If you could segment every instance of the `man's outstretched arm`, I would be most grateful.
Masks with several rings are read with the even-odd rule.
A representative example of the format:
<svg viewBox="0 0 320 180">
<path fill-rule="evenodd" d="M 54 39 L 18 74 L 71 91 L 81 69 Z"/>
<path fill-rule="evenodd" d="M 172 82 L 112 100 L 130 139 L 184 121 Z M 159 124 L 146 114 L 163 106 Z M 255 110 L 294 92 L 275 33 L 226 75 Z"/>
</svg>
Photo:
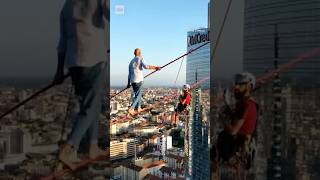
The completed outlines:
<svg viewBox="0 0 320 180">
<path fill-rule="evenodd" d="M 148 68 L 146 69 L 154 70 L 158 70 L 156 71 L 161 70 L 161 67 L 160 66 L 156 66 L 148 65 Z"/>
<path fill-rule="evenodd" d="M 160 66 L 146 65 L 142 57 L 141 61 L 142 67 L 145 69 L 153 70 L 157 70 L 157 71 L 161 70 L 161 67 Z"/>
</svg>

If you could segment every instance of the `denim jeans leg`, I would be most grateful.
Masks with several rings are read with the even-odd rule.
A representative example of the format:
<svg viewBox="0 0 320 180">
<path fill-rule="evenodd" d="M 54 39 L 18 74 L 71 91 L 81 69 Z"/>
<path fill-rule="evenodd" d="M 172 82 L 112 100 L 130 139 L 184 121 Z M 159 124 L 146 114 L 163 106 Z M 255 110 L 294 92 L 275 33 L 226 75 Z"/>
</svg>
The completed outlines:
<svg viewBox="0 0 320 180">
<path fill-rule="evenodd" d="M 138 88 L 138 87 L 137 83 L 132 83 L 133 95 L 132 100 L 131 109 L 135 109 L 136 106 L 138 102 L 137 100 L 138 92 L 137 94 Z"/>
<path fill-rule="evenodd" d="M 141 107 L 141 103 L 142 93 L 143 89 L 142 82 L 139 83 L 139 88 L 137 93 L 138 93 L 137 99 L 138 97 L 138 102 L 135 108 L 138 109 L 142 108 Z"/>
<path fill-rule="evenodd" d="M 90 127 L 91 141 L 96 141 L 97 137 L 97 130 L 99 113 L 101 108 L 101 97 L 99 91 L 99 85 L 100 81 L 99 80 L 101 73 L 101 65 L 100 63 L 92 67 L 78 67 L 74 69 L 69 69 L 75 86 L 76 92 L 80 97 L 80 110 L 77 115 L 68 143 L 73 145 L 78 146 L 81 140 L 86 132 Z"/>
<path fill-rule="evenodd" d="M 96 106 L 98 107 L 92 111 L 94 111 L 92 118 L 92 122 L 88 130 L 88 134 L 90 142 L 90 144 L 97 144 L 98 142 L 98 130 L 99 116 L 100 110 L 99 112 L 99 107 L 101 107 L 100 99 L 99 100 L 98 98 L 96 103 L 100 106 Z"/>
<path fill-rule="evenodd" d="M 133 109 L 137 109 L 136 108 L 138 105 L 141 98 L 141 94 L 140 92 L 142 91 L 140 91 L 142 83 L 143 82 L 138 82 L 140 83 L 132 83 L 133 93 L 134 94 L 133 97 L 133 101 L 131 105 L 132 110 Z"/>
<path fill-rule="evenodd" d="M 94 112 L 95 116 L 91 125 L 88 130 L 89 137 L 91 145 L 92 144 L 97 144 L 98 142 L 98 136 L 99 116 L 100 113 L 105 114 L 106 98 L 105 100 L 106 82 L 106 76 L 105 78 L 106 70 L 107 65 L 103 65 L 101 72 L 99 72 L 97 91 L 97 96 L 96 94 L 97 100 L 95 103 L 97 104 L 96 112 L 95 113 Z"/>
</svg>

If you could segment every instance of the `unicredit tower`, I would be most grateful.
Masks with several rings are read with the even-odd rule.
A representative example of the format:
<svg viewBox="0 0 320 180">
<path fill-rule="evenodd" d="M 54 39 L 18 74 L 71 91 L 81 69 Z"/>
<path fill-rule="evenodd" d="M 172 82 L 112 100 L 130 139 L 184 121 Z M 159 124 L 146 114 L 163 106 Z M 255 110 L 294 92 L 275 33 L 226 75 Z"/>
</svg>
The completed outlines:
<svg viewBox="0 0 320 180">
<path fill-rule="evenodd" d="M 201 83 L 201 88 L 204 89 L 209 89 L 210 85 L 210 80 L 208 79 L 210 76 L 210 43 L 208 43 L 208 44 L 195 51 L 188 55 L 187 59 L 186 70 L 186 83 L 190 84 L 191 85 L 195 83 L 195 75 L 197 70 L 198 77 L 198 81 L 201 81 L 203 79 L 207 78 L 207 80 L 203 83 Z M 189 31 L 187 34 L 187 50 L 189 51 L 198 47 L 209 41 L 208 29 L 206 28 L 202 28 L 193 31 Z"/>
</svg>

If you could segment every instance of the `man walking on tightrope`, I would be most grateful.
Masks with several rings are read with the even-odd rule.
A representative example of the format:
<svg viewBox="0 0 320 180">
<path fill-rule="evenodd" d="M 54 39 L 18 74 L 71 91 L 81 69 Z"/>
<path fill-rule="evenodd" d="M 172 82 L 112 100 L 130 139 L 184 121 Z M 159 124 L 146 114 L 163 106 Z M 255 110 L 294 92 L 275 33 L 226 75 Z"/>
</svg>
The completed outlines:
<svg viewBox="0 0 320 180">
<path fill-rule="evenodd" d="M 99 157 L 106 159 L 107 150 L 103 150 L 98 147 L 98 126 L 99 114 L 106 107 L 103 103 L 105 98 L 104 94 L 106 90 L 107 71 L 108 31 L 110 18 L 106 0 L 66 0 L 60 15 L 60 39 L 58 47 L 58 66 L 54 81 L 57 85 L 63 83 L 64 65 L 68 68 L 75 89 L 75 93 L 79 99 L 79 105 L 80 109 L 75 119 L 71 134 L 70 134 L 66 145 L 60 150 L 59 159 L 71 169 L 75 169 L 78 160 L 75 155 L 79 146 L 81 140 L 87 132 L 90 140 L 89 157 L 96 160 Z"/>
<path fill-rule="evenodd" d="M 146 65 L 145 61 L 141 55 L 141 50 L 137 47 L 134 51 L 134 53 L 135 57 L 133 58 L 129 64 L 129 68 L 128 81 L 127 88 L 130 88 L 132 85 L 133 93 L 132 104 L 128 111 L 129 114 L 132 115 L 136 114 L 135 109 L 138 113 L 142 111 L 141 106 L 142 89 L 144 76 L 143 73 L 143 69 L 157 70 L 158 71 L 162 68 L 158 66 L 156 66 Z"/>
<path fill-rule="evenodd" d="M 253 98 L 251 94 L 255 87 L 255 77 L 251 73 L 243 72 L 245 73 L 237 74 L 235 77 L 234 95 L 236 100 L 235 109 L 232 110 L 230 109 L 225 112 L 228 116 L 232 122 L 225 121 L 224 126 L 224 131 L 221 132 L 218 137 L 217 147 L 219 159 L 223 161 L 228 161 L 238 153 L 250 153 L 248 151 L 252 137 L 253 133 L 255 132 L 257 120 L 257 111 L 258 106 Z M 249 161 L 245 163 L 250 163 Z"/>
</svg>

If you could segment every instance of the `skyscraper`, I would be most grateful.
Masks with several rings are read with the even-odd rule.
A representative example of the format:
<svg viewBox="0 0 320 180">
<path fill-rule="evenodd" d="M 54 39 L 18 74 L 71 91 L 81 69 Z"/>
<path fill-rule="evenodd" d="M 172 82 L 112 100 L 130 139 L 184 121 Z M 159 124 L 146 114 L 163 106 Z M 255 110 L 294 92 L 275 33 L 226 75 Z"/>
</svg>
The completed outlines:
<svg viewBox="0 0 320 180">
<path fill-rule="evenodd" d="M 196 179 L 203 180 L 210 179 L 210 167 L 208 141 L 208 127 L 206 123 L 202 121 L 203 113 L 202 115 L 201 94 L 201 89 L 196 88 L 192 93 L 192 101 L 190 114 L 188 122 L 188 126 L 186 131 L 188 138 L 185 145 L 188 149 L 185 149 L 186 154 L 185 173 L 185 178 L 187 179 L 198 180 Z"/>
<path fill-rule="evenodd" d="M 309 52 L 315 48 L 319 48 L 320 40 L 320 20 L 319 22 L 320 9 L 319 11 L 320 1 L 309 0 L 299 1 L 291 1 L 287 0 L 281 1 L 247 0 L 245 3 L 244 46 L 244 70 L 251 72 L 257 75 L 265 73 L 265 71 L 272 70 L 274 66 L 274 57 L 275 51 L 274 36 L 277 28 L 278 34 L 278 62 L 279 66 L 289 62 L 305 53 Z M 290 81 L 301 82 L 304 84 L 308 82 L 314 84 L 320 82 L 320 69 L 319 52 L 318 55 L 309 57 L 304 59 L 304 62 L 298 64 L 293 68 L 281 74 L 281 78 L 282 82 Z"/>
<path fill-rule="evenodd" d="M 203 79 L 210 76 L 210 44 L 208 44 L 195 51 L 188 55 L 187 59 L 186 72 L 186 83 L 191 84 L 195 83 L 195 76 L 194 76 L 196 71 L 199 72 L 198 76 L 199 80 Z M 207 28 L 202 28 L 192 31 L 190 31 L 186 34 L 188 35 L 187 42 L 187 50 L 189 51 L 198 47 L 209 41 L 209 37 L 208 30 Z M 205 89 L 207 89 L 210 87 L 209 83 L 211 82 L 207 81 L 203 83 L 202 83 L 201 87 Z"/>
<path fill-rule="evenodd" d="M 265 124 L 260 126 L 266 131 L 260 131 L 261 142 L 258 141 L 258 149 L 260 145 L 269 156 L 265 157 L 264 153 L 258 154 L 257 159 L 265 161 L 268 157 L 268 166 L 267 175 L 268 179 L 298 179 L 303 179 L 307 177 L 318 179 L 315 175 L 318 170 L 312 169 L 316 153 L 311 153 L 317 149 L 305 144 L 299 144 L 298 142 L 312 141 L 313 137 L 310 128 L 317 128 L 317 120 L 309 117 L 317 117 L 316 112 L 310 107 L 304 105 L 302 100 L 306 99 L 308 104 L 315 104 L 316 99 L 314 95 L 310 95 L 312 91 L 318 91 L 320 76 L 319 77 L 320 69 L 319 54 L 301 58 L 301 55 L 305 55 L 319 47 L 320 37 L 320 22 L 319 20 L 320 10 L 319 11 L 320 1 L 307 0 L 303 1 L 279 1 L 247 0 L 245 4 L 244 43 L 244 70 L 252 72 L 256 75 L 260 75 L 290 62 L 298 58 L 302 60 L 291 68 L 284 72 L 280 72 L 279 76 L 274 79 L 274 85 L 271 92 L 271 88 L 264 84 L 264 90 L 258 91 L 265 96 L 261 102 L 265 102 L 265 107 L 260 106 L 263 113 L 263 120 Z M 292 126 L 296 124 L 301 128 L 302 121 L 306 130 L 298 131 Z M 308 157 L 308 160 L 296 154 L 297 151 Z M 270 91 L 275 98 L 270 102 Z M 309 84 L 317 88 L 310 88 Z M 314 109 L 319 109 L 317 104 Z M 265 174 L 259 175 L 265 178 Z M 286 89 L 291 89 L 287 93 Z M 294 83 L 287 84 L 289 81 Z M 295 102 L 296 98 L 300 100 Z M 260 162 L 258 166 L 263 165 Z M 259 166 L 258 169 L 264 169 Z M 271 124 L 274 126 L 267 126 Z"/>
</svg>

